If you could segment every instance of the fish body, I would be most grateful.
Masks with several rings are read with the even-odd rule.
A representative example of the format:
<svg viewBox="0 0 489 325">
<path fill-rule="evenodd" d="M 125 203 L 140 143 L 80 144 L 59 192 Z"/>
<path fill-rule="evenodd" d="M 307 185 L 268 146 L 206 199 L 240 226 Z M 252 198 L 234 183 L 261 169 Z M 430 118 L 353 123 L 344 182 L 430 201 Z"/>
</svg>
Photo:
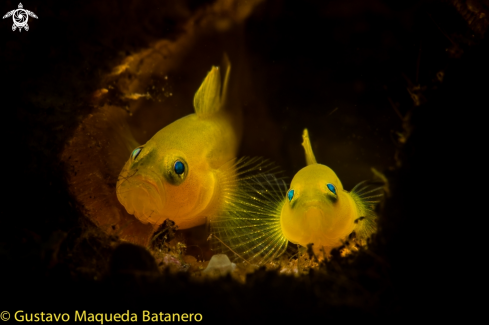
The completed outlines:
<svg viewBox="0 0 489 325">
<path fill-rule="evenodd" d="M 303 144 L 307 165 L 295 174 L 288 189 L 283 182 L 276 180 L 273 175 L 265 174 L 249 183 L 247 192 L 254 202 L 240 205 L 233 214 L 214 222 L 213 232 L 231 253 L 251 263 L 263 264 L 285 252 L 288 241 L 305 246 L 312 243 L 314 252 L 320 257 L 323 250 L 327 256 L 333 248 L 338 247 L 353 233 L 360 243 L 364 243 L 376 230 L 376 215 L 373 209 L 383 195 L 381 187 L 373 187 L 365 182 L 361 182 L 350 192 L 346 191 L 335 172 L 327 166 L 317 163 L 311 146 L 307 128 L 303 133 Z"/>
<path fill-rule="evenodd" d="M 121 171 L 117 184 L 117 197 L 129 214 L 133 214 L 142 222 L 151 224 L 156 228 L 167 218 L 172 220 L 182 229 L 204 224 L 207 217 L 214 215 L 221 209 L 223 202 L 224 184 L 233 178 L 233 169 L 226 164 L 235 159 L 240 142 L 242 130 L 241 121 L 241 111 L 239 107 L 230 107 L 227 92 L 231 68 L 226 56 L 225 61 L 225 75 L 223 87 L 221 87 L 220 68 L 213 67 L 198 90 L 194 98 L 195 113 L 181 118 L 160 130 L 145 144 L 135 149 Z"/>
<path fill-rule="evenodd" d="M 280 217 L 283 234 L 289 241 L 304 246 L 310 243 L 314 244 L 313 249 L 318 253 L 323 249 L 327 254 L 334 248 L 342 245 L 342 243 L 350 234 L 354 233 L 365 239 L 375 231 L 375 222 L 376 216 L 373 210 L 375 204 L 382 195 L 380 188 L 372 188 L 362 182 L 350 192 L 345 190 L 340 180 L 333 170 L 325 165 L 317 163 L 312 150 L 307 128 L 303 133 L 303 146 L 305 150 L 307 166 L 301 169 L 293 178 L 283 204 Z"/>
</svg>

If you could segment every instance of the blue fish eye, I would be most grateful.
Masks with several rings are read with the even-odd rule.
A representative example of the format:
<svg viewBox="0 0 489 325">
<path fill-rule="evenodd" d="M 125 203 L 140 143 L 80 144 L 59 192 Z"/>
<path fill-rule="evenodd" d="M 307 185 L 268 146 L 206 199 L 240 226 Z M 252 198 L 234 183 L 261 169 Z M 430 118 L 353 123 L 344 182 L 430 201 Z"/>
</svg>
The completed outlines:
<svg viewBox="0 0 489 325">
<path fill-rule="evenodd" d="M 177 160 L 174 165 L 174 170 L 177 175 L 179 175 L 183 174 L 185 170 L 185 166 L 181 161 Z"/>
<path fill-rule="evenodd" d="M 140 153 L 142 149 L 143 148 L 139 147 L 135 149 L 134 149 L 131 155 L 132 159 L 135 160 L 138 156 Z"/>
<path fill-rule="evenodd" d="M 287 196 L 289 200 L 289 202 L 291 201 L 294 195 L 294 190 L 292 189 L 287 192 Z"/>
<path fill-rule="evenodd" d="M 329 183 L 328 182 L 327 186 L 330 191 L 334 194 L 336 195 L 337 193 L 336 194 L 336 189 L 334 185 Z"/>
</svg>

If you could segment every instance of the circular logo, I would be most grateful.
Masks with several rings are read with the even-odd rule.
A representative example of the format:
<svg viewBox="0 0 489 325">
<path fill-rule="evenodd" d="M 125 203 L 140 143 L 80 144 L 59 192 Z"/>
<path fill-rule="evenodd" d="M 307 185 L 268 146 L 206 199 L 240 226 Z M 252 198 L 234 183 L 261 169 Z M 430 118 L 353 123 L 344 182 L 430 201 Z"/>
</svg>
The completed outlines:
<svg viewBox="0 0 489 325">
<path fill-rule="evenodd" d="M 27 31 L 29 30 L 28 19 L 29 15 L 30 16 L 37 19 L 38 18 L 36 14 L 31 11 L 24 9 L 23 10 L 23 5 L 19 2 L 18 8 L 10 11 L 6 13 L 3 17 L 3 19 L 7 18 L 11 16 L 12 16 L 13 20 L 12 31 L 19 30 L 19 33 L 23 28 Z"/>
<path fill-rule="evenodd" d="M 0 315 L 0 319 L 3 321 L 8 321 L 10 319 L 10 315 L 8 311 L 3 311 Z"/>
<path fill-rule="evenodd" d="M 13 15 L 14 24 L 18 27 L 22 27 L 26 25 L 27 24 L 28 16 L 25 10 L 21 9 L 17 9 Z"/>
</svg>

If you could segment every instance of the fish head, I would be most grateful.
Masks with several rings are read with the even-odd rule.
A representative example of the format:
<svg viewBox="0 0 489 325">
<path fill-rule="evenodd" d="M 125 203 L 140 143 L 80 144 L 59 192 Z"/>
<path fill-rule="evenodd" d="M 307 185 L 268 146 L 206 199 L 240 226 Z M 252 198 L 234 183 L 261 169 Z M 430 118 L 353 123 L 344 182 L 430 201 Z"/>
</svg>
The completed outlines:
<svg viewBox="0 0 489 325">
<path fill-rule="evenodd" d="M 129 159 L 120 173 L 117 185 L 117 196 L 119 201 L 125 208 L 128 213 L 133 215 L 145 224 L 149 223 L 157 227 L 167 218 L 174 221 L 182 229 L 188 228 L 205 223 L 205 217 L 197 217 L 207 206 L 212 197 L 214 189 L 214 180 L 205 162 L 192 156 L 186 148 L 165 135 L 165 129 L 162 129 L 144 145 L 133 150 Z"/>
<path fill-rule="evenodd" d="M 289 241 L 305 246 L 311 242 L 318 246 L 324 246 L 331 247 L 336 245 L 353 230 L 356 210 L 354 203 L 348 192 L 344 190 L 341 182 L 332 169 L 324 165 L 318 164 L 311 164 L 300 170 L 294 177 L 287 193 L 281 213 L 281 221 L 282 231 Z"/>
</svg>

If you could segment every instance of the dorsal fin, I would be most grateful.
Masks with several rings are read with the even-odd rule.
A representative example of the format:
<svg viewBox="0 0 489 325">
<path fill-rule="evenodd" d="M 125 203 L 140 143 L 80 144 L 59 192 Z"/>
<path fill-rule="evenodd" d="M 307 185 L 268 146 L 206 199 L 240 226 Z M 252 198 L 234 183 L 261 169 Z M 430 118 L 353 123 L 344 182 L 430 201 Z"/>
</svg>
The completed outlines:
<svg viewBox="0 0 489 325">
<path fill-rule="evenodd" d="M 221 103 L 220 101 L 221 107 L 222 107 L 226 105 L 226 103 L 229 91 L 229 81 L 231 69 L 231 66 L 230 61 L 228 55 L 224 53 L 222 61 L 222 69 L 225 70 L 224 83 L 222 88 L 221 99 Z"/>
<path fill-rule="evenodd" d="M 225 102 L 229 79 L 230 69 L 229 59 L 224 54 L 224 67 L 226 70 L 223 91 L 221 95 L 221 76 L 219 67 L 213 66 L 194 96 L 194 107 L 196 114 L 200 117 L 205 117 L 213 115 L 220 110 L 223 103 Z"/>
<path fill-rule="evenodd" d="M 194 107 L 196 114 L 200 117 L 204 117 L 212 115 L 219 110 L 220 106 L 220 99 L 221 79 L 220 72 L 218 67 L 213 66 L 211 70 L 207 75 L 203 82 L 197 91 L 194 97 Z"/>
<path fill-rule="evenodd" d="M 307 127 L 303 132 L 303 136 L 302 134 L 303 140 L 302 145 L 304 148 L 305 152 L 306 164 L 309 165 L 313 164 L 317 164 L 317 162 L 312 149 L 308 132 Z"/>
</svg>

